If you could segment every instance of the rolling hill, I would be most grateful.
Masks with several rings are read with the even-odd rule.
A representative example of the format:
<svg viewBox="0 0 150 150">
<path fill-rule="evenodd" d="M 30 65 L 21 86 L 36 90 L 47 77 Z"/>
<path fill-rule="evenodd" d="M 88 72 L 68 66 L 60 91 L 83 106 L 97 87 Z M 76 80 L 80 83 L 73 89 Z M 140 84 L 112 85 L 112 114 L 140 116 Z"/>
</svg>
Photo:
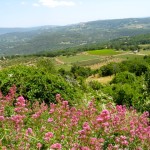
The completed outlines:
<svg viewBox="0 0 150 150">
<path fill-rule="evenodd" d="M 0 29 L 0 55 L 2 56 L 7 55 L 11 55 L 22 54 L 20 55 L 34 54 L 43 51 L 51 51 L 63 49 L 72 47 L 81 46 L 89 44 L 100 43 L 108 41 L 122 37 L 128 37 L 137 35 L 150 33 L 150 17 L 148 18 L 133 18 L 125 19 L 105 20 L 101 20 L 95 21 L 76 24 L 64 26 L 49 26 L 30 28 L 26 28 L 20 29 L 22 28 L 9 29 L 5 30 L 1 28 Z"/>
</svg>

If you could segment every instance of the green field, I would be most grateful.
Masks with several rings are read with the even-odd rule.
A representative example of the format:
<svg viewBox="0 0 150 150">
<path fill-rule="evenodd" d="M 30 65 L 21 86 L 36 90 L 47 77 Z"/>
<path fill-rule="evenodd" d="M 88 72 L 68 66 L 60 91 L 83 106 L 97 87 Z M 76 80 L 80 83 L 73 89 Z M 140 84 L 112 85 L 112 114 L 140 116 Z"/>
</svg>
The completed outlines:
<svg viewBox="0 0 150 150">
<path fill-rule="evenodd" d="M 58 69 L 62 68 L 66 70 L 70 70 L 71 66 L 75 64 L 81 66 L 90 66 L 98 64 L 100 65 L 108 62 L 108 60 L 111 61 L 115 61 L 115 58 L 123 60 L 142 59 L 147 53 L 147 55 L 150 54 L 150 51 L 140 51 L 139 53 L 135 54 L 132 52 L 121 52 L 115 51 L 112 49 L 104 49 L 102 50 L 97 50 L 80 53 L 76 54 L 78 55 L 70 56 L 60 56 L 51 58 L 49 57 L 38 57 L 34 56 L 30 57 L 21 57 L 10 59 L 0 60 L 0 68 L 3 68 L 11 66 L 18 64 L 22 64 L 30 66 L 36 65 L 39 60 L 43 59 L 47 59 L 51 60 L 55 67 Z M 121 55 L 116 55 L 119 54 Z"/>
<path fill-rule="evenodd" d="M 102 60 L 100 59 L 92 59 L 90 60 L 82 61 L 74 63 L 75 64 L 81 66 L 89 66 L 100 63 Z"/>
<path fill-rule="evenodd" d="M 70 64 L 78 62 L 91 60 L 96 59 L 100 59 L 100 57 L 98 56 L 89 55 L 83 54 L 77 54 L 79 55 L 71 56 L 61 56 L 57 58 L 65 63 L 70 63 Z"/>
<path fill-rule="evenodd" d="M 150 44 L 142 44 L 138 46 L 142 47 L 140 48 L 150 47 Z"/>
<path fill-rule="evenodd" d="M 51 62 L 55 65 L 57 65 L 57 63 L 54 58 L 46 57 L 39 57 L 33 56 L 29 56 L 27 57 L 18 57 L 10 59 L 8 59 L 0 60 L 0 68 L 6 68 L 11 66 L 20 65 L 35 66 L 37 63 L 38 62 L 41 60 L 46 59 L 51 60 Z"/>
<path fill-rule="evenodd" d="M 140 50 L 140 52 L 138 53 L 146 55 L 150 55 L 150 50 Z"/>
<path fill-rule="evenodd" d="M 124 55 L 119 55 L 114 57 L 116 58 L 120 58 L 124 60 L 128 60 L 139 59 L 143 58 L 143 55 L 130 54 L 126 54 Z"/>
<path fill-rule="evenodd" d="M 107 56 L 120 54 L 123 52 L 119 52 L 112 49 L 103 49 L 101 50 L 96 50 L 88 51 L 88 54 L 94 55 Z"/>
<path fill-rule="evenodd" d="M 3 68 L 15 65 L 19 65 L 23 64 L 30 65 L 34 64 L 38 61 L 39 61 L 40 58 L 32 56 L 33 57 L 18 57 L 10 59 L 8 59 L 0 60 L 0 66 Z"/>
</svg>

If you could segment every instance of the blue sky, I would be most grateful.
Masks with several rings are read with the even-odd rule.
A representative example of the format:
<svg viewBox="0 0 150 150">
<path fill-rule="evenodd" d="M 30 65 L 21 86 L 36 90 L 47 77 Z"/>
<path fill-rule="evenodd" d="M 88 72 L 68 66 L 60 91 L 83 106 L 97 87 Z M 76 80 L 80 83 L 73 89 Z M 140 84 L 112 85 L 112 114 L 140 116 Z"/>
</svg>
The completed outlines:
<svg viewBox="0 0 150 150">
<path fill-rule="evenodd" d="M 114 19 L 123 18 L 146 17 L 150 17 L 150 0 L 0 0 L 0 27 L 29 27 L 47 25 L 64 25 L 95 20 Z"/>
</svg>

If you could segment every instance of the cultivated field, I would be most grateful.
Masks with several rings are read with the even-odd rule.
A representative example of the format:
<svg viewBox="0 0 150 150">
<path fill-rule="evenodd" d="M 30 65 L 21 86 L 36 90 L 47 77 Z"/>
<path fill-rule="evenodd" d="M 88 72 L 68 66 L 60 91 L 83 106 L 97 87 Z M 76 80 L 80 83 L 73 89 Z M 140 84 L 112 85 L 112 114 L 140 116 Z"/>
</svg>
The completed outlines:
<svg viewBox="0 0 150 150">
<path fill-rule="evenodd" d="M 66 70 L 70 70 L 71 66 L 75 64 L 81 66 L 87 66 L 91 68 L 92 69 L 97 69 L 104 65 L 105 65 L 111 62 L 120 62 L 124 60 L 141 59 L 142 59 L 144 55 L 149 55 L 150 53 L 150 51 L 140 51 L 139 53 L 127 52 L 121 52 L 115 51 L 112 49 L 105 49 L 101 50 L 98 50 L 90 51 L 79 53 L 75 55 L 71 56 L 59 56 L 54 58 L 46 57 L 24 57 L 20 57 L 9 59 L 0 60 L 0 68 L 4 68 L 10 66 L 18 64 L 32 65 L 36 65 L 37 62 L 41 59 L 46 59 L 51 60 L 54 65 L 58 69 L 62 68 Z"/>
<path fill-rule="evenodd" d="M 95 59 L 100 59 L 100 57 L 99 56 L 87 55 L 84 53 L 80 53 L 82 54 L 78 54 L 74 56 L 62 56 L 58 57 L 58 59 L 65 63 L 70 63 L 70 64 L 78 62 L 87 61 Z"/>
<path fill-rule="evenodd" d="M 120 54 L 123 52 L 112 50 L 114 49 L 103 49 L 101 50 L 96 50 L 86 52 L 92 55 L 97 55 L 104 56 L 108 56 Z"/>
</svg>

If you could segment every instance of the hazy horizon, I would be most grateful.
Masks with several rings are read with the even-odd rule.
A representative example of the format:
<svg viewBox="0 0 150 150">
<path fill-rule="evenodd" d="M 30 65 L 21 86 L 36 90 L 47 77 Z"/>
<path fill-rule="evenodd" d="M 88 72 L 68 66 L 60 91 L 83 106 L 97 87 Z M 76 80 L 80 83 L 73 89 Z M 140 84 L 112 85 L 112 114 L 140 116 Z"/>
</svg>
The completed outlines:
<svg viewBox="0 0 150 150">
<path fill-rule="evenodd" d="M 0 16 L 1 20 L 0 24 L 0 28 L 22 28 L 35 27 L 51 25 L 62 26 L 80 23 L 85 22 L 100 20 L 118 19 L 135 18 L 145 18 L 150 17 L 150 10 L 149 12 L 150 1 L 148 0 L 136 1 L 138 0 L 121 0 L 123 1 L 117 0 L 92 0 L 94 1 L 88 0 L 12 0 L 7 0 L 3 1 L 0 1 Z"/>
<path fill-rule="evenodd" d="M 145 18 L 150 18 L 150 16 L 146 16 L 148 17 L 140 17 L 126 18 L 118 18 L 112 19 L 114 18 L 108 19 L 102 19 L 96 20 L 92 20 L 81 22 L 74 23 L 61 25 L 53 25 L 49 24 L 45 25 L 29 26 L 21 26 L 9 27 L 5 26 L 7 27 L 1 27 L 0 25 L 0 28 L 34 28 L 38 27 L 36 28 L 41 27 L 43 27 L 46 26 L 44 27 L 49 26 L 55 26 L 53 27 L 57 26 L 55 27 L 59 26 L 57 27 L 61 26 L 59 27 L 63 26 L 76 25 L 77 24 L 90 22 L 99 21 L 112 20 L 118 20 L 122 19 L 120 20 L 125 19 L 133 19 L 140 18 L 138 19 L 142 18 L 140 19 Z"/>
</svg>

